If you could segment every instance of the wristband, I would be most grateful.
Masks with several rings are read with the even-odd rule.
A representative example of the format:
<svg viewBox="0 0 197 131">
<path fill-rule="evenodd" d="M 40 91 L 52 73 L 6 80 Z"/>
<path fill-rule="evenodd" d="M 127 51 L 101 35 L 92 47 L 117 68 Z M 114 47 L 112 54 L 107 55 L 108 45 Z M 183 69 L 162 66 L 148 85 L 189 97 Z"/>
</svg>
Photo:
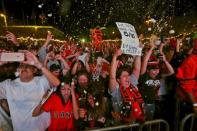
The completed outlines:
<svg viewBox="0 0 197 131">
<path fill-rule="evenodd" d="M 197 103 L 195 103 L 194 102 L 193 107 L 197 107 Z"/>
</svg>

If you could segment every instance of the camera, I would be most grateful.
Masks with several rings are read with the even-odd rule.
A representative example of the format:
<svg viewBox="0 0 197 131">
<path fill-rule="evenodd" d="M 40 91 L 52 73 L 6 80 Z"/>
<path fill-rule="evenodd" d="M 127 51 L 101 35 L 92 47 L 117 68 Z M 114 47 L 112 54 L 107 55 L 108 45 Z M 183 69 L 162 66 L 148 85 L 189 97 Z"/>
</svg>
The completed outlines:
<svg viewBox="0 0 197 131">
<path fill-rule="evenodd" d="M 10 53 L 5 52 L 1 53 L 0 58 L 1 61 L 8 61 L 6 62 L 11 61 L 15 62 L 24 61 L 25 58 L 24 53 L 14 52 Z"/>
</svg>

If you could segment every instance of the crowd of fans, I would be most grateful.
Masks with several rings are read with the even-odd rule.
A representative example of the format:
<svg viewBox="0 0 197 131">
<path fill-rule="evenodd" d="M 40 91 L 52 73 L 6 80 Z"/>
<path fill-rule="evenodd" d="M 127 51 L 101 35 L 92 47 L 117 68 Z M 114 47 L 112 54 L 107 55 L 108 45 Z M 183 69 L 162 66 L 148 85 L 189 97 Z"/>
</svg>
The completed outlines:
<svg viewBox="0 0 197 131">
<path fill-rule="evenodd" d="M 120 48 L 120 42 L 115 42 L 111 43 L 107 42 L 97 45 L 90 43 L 77 44 L 73 42 L 67 42 L 60 44 L 52 43 L 53 35 L 49 32 L 44 44 L 37 44 L 31 43 L 25 46 L 17 40 L 15 35 L 11 32 L 7 32 L 5 46 L 1 46 L 0 51 L 0 57 L 3 52 L 24 52 L 25 60 L 20 62 L 4 61 L 0 61 L 0 101 L 1 105 L 0 109 L 0 125 L 2 129 L 7 130 L 23 131 L 28 130 L 37 131 L 50 130 L 79 130 L 90 129 L 113 126 L 128 123 L 133 123 L 137 122 L 142 123 L 149 120 L 160 119 L 164 119 L 168 121 L 173 128 L 176 110 L 175 107 L 176 101 L 175 94 L 178 94 L 181 99 L 182 115 L 192 112 L 197 112 L 197 62 L 197 40 L 195 36 L 190 41 L 186 41 L 184 37 L 160 40 L 156 35 L 152 35 L 147 43 L 141 34 L 139 38 L 140 44 L 140 48 L 143 48 L 142 56 L 135 56 L 123 54 Z"/>
</svg>

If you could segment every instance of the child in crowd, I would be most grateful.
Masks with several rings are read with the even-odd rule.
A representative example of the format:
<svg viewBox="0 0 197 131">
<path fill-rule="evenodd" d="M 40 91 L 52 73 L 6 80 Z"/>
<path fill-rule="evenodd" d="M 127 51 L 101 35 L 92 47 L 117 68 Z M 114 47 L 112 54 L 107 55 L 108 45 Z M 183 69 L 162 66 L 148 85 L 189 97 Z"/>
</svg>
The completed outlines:
<svg viewBox="0 0 197 131">
<path fill-rule="evenodd" d="M 41 114 L 43 112 L 50 112 L 51 116 L 51 121 L 50 125 L 48 129 L 49 131 L 64 130 L 73 131 L 75 130 L 74 121 L 75 119 L 76 121 L 79 117 L 79 115 L 78 110 L 79 110 L 75 94 L 75 86 L 73 82 L 71 84 L 70 81 L 66 78 L 65 78 L 61 81 L 61 85 L 57 87 L 57 88 L 56 92 L 52 94 L 48 100 L 43 105 L 41 104 L 38 105 L 34 110 L 32 114 L 32 116 L 37 116 Z"/>
</svg>

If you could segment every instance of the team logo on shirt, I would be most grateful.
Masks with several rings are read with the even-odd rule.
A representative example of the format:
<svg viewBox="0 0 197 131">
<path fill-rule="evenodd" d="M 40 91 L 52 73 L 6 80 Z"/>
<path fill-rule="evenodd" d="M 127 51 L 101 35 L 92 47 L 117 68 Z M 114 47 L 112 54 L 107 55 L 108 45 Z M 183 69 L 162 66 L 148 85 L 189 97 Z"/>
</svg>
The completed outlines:
<svg viewBox="0 0 197 131">
<path fill-rule="evenodd" d="M 54 118 L 63 118 L 70 119 L 72 116 L 72 112 L 62 112 L 64 111 L 60 112 L 55 111 L 54 114 Z"/>
<path fill-rule="evenodd" d="M 160 86 L 160 80 L 148 80 L 144 83 L 148 86 L 152 86 L 156 87 Z"/>
</svg>

